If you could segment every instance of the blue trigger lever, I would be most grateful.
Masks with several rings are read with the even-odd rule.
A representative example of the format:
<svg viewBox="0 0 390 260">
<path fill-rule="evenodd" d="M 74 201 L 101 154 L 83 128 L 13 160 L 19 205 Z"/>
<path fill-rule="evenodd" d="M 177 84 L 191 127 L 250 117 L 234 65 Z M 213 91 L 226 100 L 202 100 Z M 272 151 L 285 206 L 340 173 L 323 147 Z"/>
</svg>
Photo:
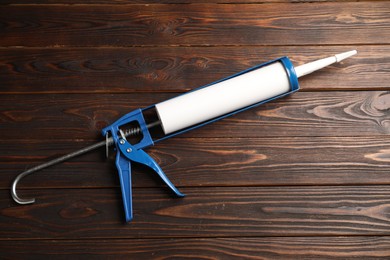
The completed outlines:
<svg viewBox="0 0 390 260">
<path fill-rule="evenodd" d="M 168 178 L 153 158 L 143 151 L 143 148 L 151 146 L 154 144 L 143 115 L 141 109 L 137 109 L 125 115 L 109 126 L 108 126 L 102 130 L 102 134 L 106 136 L 110 134 L 115 145 L 116 149 L 116 166 L 118 171 L 120 182 L 123 201 L 126 221 L 131 221 L 133 217 L 132 202 L 131 168 L 131 162 L 134 162 L 142 164 L 154 170 L 163 181 L 174 193 L 177 197 L 182 197 L 186 196 L 178 190 Z M 120 128 L 120 127 L 135 121 L 140 125 L 136 132 L 142 135 L 142 139 L 136 144 L 130 144 L 127 140 L 125 135 Z"/>
</svg>

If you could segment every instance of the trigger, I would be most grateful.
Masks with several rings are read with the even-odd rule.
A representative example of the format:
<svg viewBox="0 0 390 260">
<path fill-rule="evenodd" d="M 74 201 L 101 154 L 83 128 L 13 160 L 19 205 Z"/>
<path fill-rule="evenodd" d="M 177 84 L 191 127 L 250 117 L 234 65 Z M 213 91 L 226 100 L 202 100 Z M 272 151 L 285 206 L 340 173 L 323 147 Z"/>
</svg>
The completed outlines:
<svg viewBox="0 0 390 260">
<path fill-rule="evenodd" d="M 185 195 L 178 190 L 165 174 L 156 161 L 145 152 L 143 150 L 139 150 L 140 153 L 143 154 L 144 157 L 147 158 L 147 163 L 143 164 L 148 166 L 154 170 L 168 187 L 174 192 L 177 197 L 184 197 Z"/>
<path fill-rule="evenodd" d="M 178 190 L 165 174 L 156 161 L 145 152 L 142 150 L 138 150 L 137 153 L 140 153 L 136 156 L 141 158 L 143 159 L 139 161 L 133 160 L 135 161 L 143 164 L 153 169 L 168 187 L 174 192 L 176 196 L 180 197 L 184 197 L 185 195 Z"/>
<path fill-rule="evenodd" d="M 184 197 L 185 195 L 178 190 L 174 185 L 168 178 L 160 167 L 154 159 L 141 149 L 137 150 L 132 147 L 128 142 L 123 139 L 122 138 L 119 142 L 118 148 L 119 148 L 122 154 L 130 160 L 147 166 L 154 170 L 166 185 L 174 192 L 176 196 L 180 197 Z"/>
</svg>

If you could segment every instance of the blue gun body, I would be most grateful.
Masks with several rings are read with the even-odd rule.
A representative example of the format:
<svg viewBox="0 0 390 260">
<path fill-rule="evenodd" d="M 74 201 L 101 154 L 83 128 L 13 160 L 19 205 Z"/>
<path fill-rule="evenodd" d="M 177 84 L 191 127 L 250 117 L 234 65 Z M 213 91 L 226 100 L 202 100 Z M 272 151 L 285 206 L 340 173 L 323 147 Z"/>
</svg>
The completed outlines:
<svg viewBox="0 0 390 260">
<path fill-rule="evenodd" d="M 185 196 L 175 187 L 152 157 L 143 151 L 143 149 L 153 145 L 155 143 L 185 132 L 192 130 L 254 107 L 273 100 L 279 98 L 283 97 L 299 90 L 298 78 L 291 62 L 286 56 L 278 59 L 265 63 L 256 66 L 238 73 L 231 76 L 201 87 L 184 94 L 185 95 L 192 92 L 241 75 L 271 64 L 275 62 L 280 62 L 284 67 L 290 83 L 290 90 L 287 92 L 226 114 L 166 135 L 160 136 L 153 140 L 144 116 L 145 112 L 153 109 L 154 105 L 148 107 L 143 109 L 138 109 L 127 114 L 109 126 L 106 127 L 101 131 L 104 136 L 110 135 L 115 145 L 116 153 L 116 165 L 118 170 L 124 206 L 125 216 L 127 222 L 131 221 L 133 217 L 132 202 L 131 177 L 131 162 L 139 163 L 147 166 L 154 170 L 167 186 L 179 197 Z M 120 128 L 130 123 L 134 123 L 138 126 L 136 131 L 142 138 L 132 145 L 126 138 L 126 134 Z"/>
</svg>

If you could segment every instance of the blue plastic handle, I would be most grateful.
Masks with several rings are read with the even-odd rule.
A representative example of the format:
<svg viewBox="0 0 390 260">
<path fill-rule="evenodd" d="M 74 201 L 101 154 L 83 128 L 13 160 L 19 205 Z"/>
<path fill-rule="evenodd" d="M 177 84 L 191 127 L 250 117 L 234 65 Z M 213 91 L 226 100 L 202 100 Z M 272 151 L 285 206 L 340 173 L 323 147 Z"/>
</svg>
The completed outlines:
<svg viewBox="0 0 390 260">
<path fill-rule="evenodd" d="M 127 222 L 131 221 L 133 217 L 132 202 L 132 191 L 131 168 L 131 162 L 119 152 L 117 152 L 116 157 L 116 165 L 118 172 L 119 176 L 122 195 L 123 202 L 124 206 L 125 216 L 126 222 Z"/>
<path fill-rule="evenodd" d="M 125 214 L 125 218 L 127 222 L 131 221 L 133 217 L 132 200 L 131 166 L 131 162 L 139 163 L 149 167 L 154 170 L 166 185 L 173 191 L 176 196 L 181 197 L 186 196 L 178 190 L 168 178 L 153 158 L 141 149 L 153 145 L 153 141 L 147 128 L 141 109 L 136 110 L 131 112 L 122 117 L 111 125 L 102 130 L 103 135 L 110 133 L 114 141 L 117 150 L 116 159 L 116 166 L 118 171 L 120 182 L 123 201 Z M 142 138 L 138 143 L 133 145 L 128 142 L 124 136 L 119 136 L 120 127 L 133 121 L 137 121 L 140 127 L 142 134 Z"/>
</svg>

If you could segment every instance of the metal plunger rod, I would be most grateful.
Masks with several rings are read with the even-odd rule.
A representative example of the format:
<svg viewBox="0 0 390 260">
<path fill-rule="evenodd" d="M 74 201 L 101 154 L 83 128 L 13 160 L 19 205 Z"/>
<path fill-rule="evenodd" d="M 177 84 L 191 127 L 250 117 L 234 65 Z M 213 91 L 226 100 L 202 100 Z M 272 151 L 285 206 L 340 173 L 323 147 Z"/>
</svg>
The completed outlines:
<svg viewBox="0 0 390 260">
<path fill-rule="evenodd" d="M 62 156 L 39 165 L 29 169 L 19 174 L 14 180 L 12 184 L 11 190 L 11 194 L 14 201 L 20 204 L 31 204 L 35 202 L 35 198 L 25 199 L 21 198 L 17 195 L 16 188 L 19 181 L 26 176 L 43 169 L 68 160 L 86 153 L 97 149 L 104 146 L 108 147 L 114 144 L 114 141 L 112 137 L 107 138 L 107 139 L 94 144 L 83 148 L 68 154 Z M 140 128 L 132 128 L 124 132 L 124 137 L 134 136 L 140 133 Z M 147 125 L 147 129 L 153 128 L 161 123 L 157 121 Z"/>
<path fill-rule="evenodd" d="M 19 174 L 14 180 L 12 184 L 11 190 L 11 194 L 14 201 L 20 204 L 30 204 L 35 202 L 35 199 L 23 199 L 18 196 L 16 190 L 17 185 L 22 178 L 35 172 L 56 164 L 60 163 L 75 157 L 86 153 L 104 146 L 111 146 L 114 142 L 113 138 L 111 136 L 105 140 L 86 147 L 76 151 L 52 160 L 42 164 L 29 169 Z M 339 62 L 357 53 L 356 50 L 342 53 L 323 59 L 311 62 L 294 68 L 298 77 L 306 75 L 322 68 L 330 65 L 334 63 Z M 124 137 L 137 135 L 141 132 L 139 128 L 134 128 L 128 130 L 124 132 Z M 147 125 L 148 129 L 152 128 L 160 124 L 160 120 Z"/>
<path fill-rule="evenodd" d="M 25 199 L 19 198 L 16 192 L 16 187 L 19 181 L 26 176 L 35 172 L 51 166 L 65 161 L 70 159 L 101 147 L 106 145 L 106 141 L 105 140 L 89 146 L 88 146 L 74 152 L 65 155 L 47 162 L 29 169 L 19 174 L 15 179 L 12 185 L 11 192 L 12 197 L 14 201 L 20 204 L 31 204 L 35 202 L 34 198 L 29 199 Z M 112 140 L 111 143 L 112 145 Z"/>
</svg>

